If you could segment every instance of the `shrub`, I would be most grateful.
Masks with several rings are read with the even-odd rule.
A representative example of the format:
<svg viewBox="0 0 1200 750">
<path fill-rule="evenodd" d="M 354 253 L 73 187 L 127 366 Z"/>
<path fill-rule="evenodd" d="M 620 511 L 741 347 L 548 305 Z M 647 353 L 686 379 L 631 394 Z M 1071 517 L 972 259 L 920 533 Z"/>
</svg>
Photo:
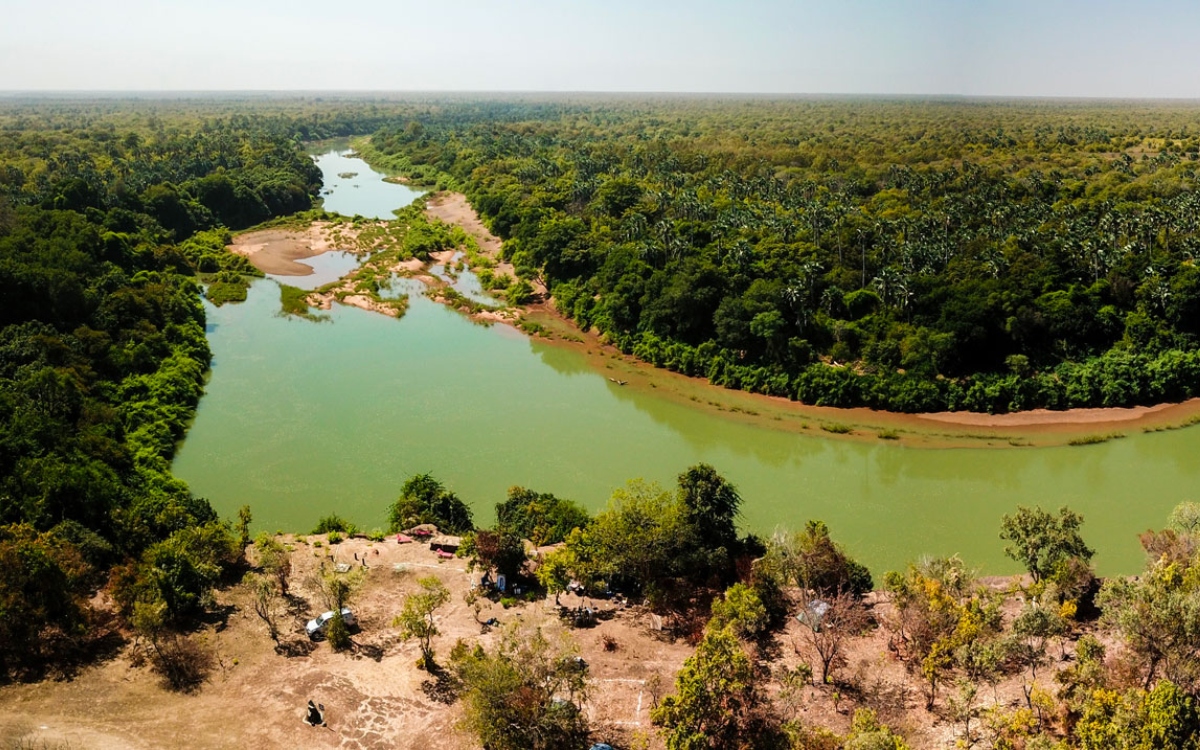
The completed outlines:
<svg viewBox="0 0 1200 750">
<path fill-rule="evenodd" d="M 354 535 L 358 530 L 356 526 L 351 522 L 340 517 L 335 513 L 321 518 L 311 533 L 314 534 L 328 534 L 332 532 L 339 532 L 348 536 Z M 335 543 L 330 539 L 331 543 Z"/>
</svg>

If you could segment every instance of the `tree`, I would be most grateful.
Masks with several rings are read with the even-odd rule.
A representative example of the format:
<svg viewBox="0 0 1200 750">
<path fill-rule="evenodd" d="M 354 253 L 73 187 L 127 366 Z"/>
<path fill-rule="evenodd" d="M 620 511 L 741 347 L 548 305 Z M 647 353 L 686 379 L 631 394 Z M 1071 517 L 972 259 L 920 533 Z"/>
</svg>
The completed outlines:
<svg viewBox="0 0 1200 750">
<path fill-rule="evenodd" d="M 549 638 L 543 630 L 509 627 L 504 630 L 496 650 L 489 652 L 479 645 L 472 649 L 460 640 L 451 652 L 451 665 L 464 705 L 464 725 L 478 737 L 481 746 L 493 750 L 556 750 L 584 745 L 587 735 L 587 724 L 581 706 L 586 697 L 587 680 L 586 665 L 576 658 L 577 649 L 565 635 Z"/>
<path fill-rule="evenodd" d="M 573 533 L 568 540 L 574 576 L 590 588 L 602 582 L 625 587 L 633 593 L 642 593 L 656 605 L 665 606 L 693 596 L 698 578 L 707 584 L 709 576 L 707 568 L 692 565 L 697 547 L 694 528 L 685 522 L 683 509 L 677 498 L 655 484 L 634 480 L 613 493 L 608 506 L 587 528 Z"/>
<path fill-rule="evenodd" d="M 694 750 L 747 747 L 755 738 L 752 710 L 756 702 L 753 665 L 730 628 L 714 628 L 706 632 L 693 655 L 686 660 L 675 681 L 675 693 L 664 698 L 658 707 L 651 711 L 651 720 L 662 729 L 668 750 Z"/>
<path fill-rule="evenodd" d="M 831 682 L 833 673 L 844 660 L 844 653 L 848 640 L 859 635 L 866 629 L 869 620 L 866 610 L 859 598 L 848 592 L 842 592 L 831 597 L 817 598 L 809 594 L 801 596 L 801 610 L 804 621 L 803 635 L 821 666 L 820 679 L 823 684 Z"/>
<path fill-rule="evenodd" d="M 520 537 L 531 540 L 537 547 L 565 541 L 573 529 L 586 527 L 591 520 L 586 510 L 574 502 L 558 498 L 548 493 L 540 493 L 517 486 L 509 488 L 507 500 L 496 505 L 497 527 L 510 529 Z"/>
<path fill-rule="evenodd" d="M 250 590 L 252 597 L 252 606 L 254 613 L 267 625 L 269 637 L 277 644 L 279 643 L 278 612 L 277 612 L 281 597 L 274 580 L 268 576 L 251 573 L 247 573 L 243 580 L 243 584 Z"/>
<path fill-rule="evenodd" d="M 896 648 L 908 662 L 909 668 L 920 673 L 925 682 L 927 710 L 932 710 L 936 700 L 938 688 L 957 663 L 984 670 L 992 655 L 980 651 L 1000 630 L 1000 599 L 975 588 L 973 577 L 957 557 L 927 559 L 909 566 L 905 573 L 889 572 L 885 578 L 885 585 L 892 597 L 893 613 L 884 622 L 892 632 Z"/>
<path fill-rule="evenodd" d="M 79 553 L 72 545 L 24 524 L 0 526 L 0 605 L 0 675 L 29 662 L 42 653 L 42 644 L 51 630 L 73 636 L 83 623 L 86 610 L 82 595 L 88 570 Z"/>
<path fill-rule="evenodd" d="M 346 607 L 362 585 L 364 576 L 363 568 L 354 568 L 345 573 L 340 573 L 334 570 L 326 569 L 322 563 L 322 567 L 310 581 L 319 592 L 326 607 L 332 611 L 337 612 Z"/>
<path fill-rule="evenodd" d="M 1047 649 L 1049 640 L 1066 634 L 1068 626 L 1058 612 L 1035 601 L 1026 604 L 1013 623 L 1012 632 L 1007 645 L 1007 651 L 1011 659 L 1017 664 L 1030 671 L 1030 683 L 1021 685 L 1029 708 L 1033 709 L 1032 694 L 1037 678 L 1037 670 L 1048 663 Z"/>
<path fill-rule="evenodd" d="M 459 554 L 467 558 L 470 570 L 478 568 L 499 573 L 511 579 L 519 574 L 526 559 L 525 544 L 518 535 L 506 527 L 502 527 L 498 530 L 481 530 L 468 533 L 463 539 Z"/>
<path fill-rule="evenodd" d="M 791 534 L 779 531 L 769 541 L 765 562 L 768 568 L 790 583 L 820 595 L 836 595 L 842 592 L 848 592 L 861 597 L 873 589 L 873 582 L 869 571 L 846 553 L 842 547 L 831 539 L 829 529 L 823 522 L 814 520 L 808 522 L 802 531 Z"/>
<path fill-rule="evenodd" d="M 736 519 L 741 505 L 741 499 L 735 487 L 720 475 L 710 464 L 696 464 L 680 474 L 678 478 L 679 496 L 685 510 L 685 520 L 696 529 L 699 542 L 710 550 L 724 549 L 729 555 L 735 551 L 737 543 Z"/>
<path fill-rule="evenodd" d="M 902 737 L 896 734 L 885 725 L 880 724 L 874 711 L 870 709 L 857 709 L 854 715 L 850 732 L 843 746 L 843 750 L 908 750 L 908 746 Z"/>
<path fill-rule="evenodd" d="M 252 517 L 251 510 L 249 505 L 244 505 L 239 508 L 238 515 L 238 541 L 239 549 L 244 551 L 249 543 L 249 528 L 252 521 Z"/>
<path fill-rule="evenodd" d="M 1179 686 L 1189 690 L 1200 684 L 1200 585 L 1194 569 L 1181 568 L 1177 563 L 1160 560 L 1151 563 L 1149 569 L 1136 580 L 1117 578 L 1107 580 L 1096 599 L 1102 610 L 1102 621 L 1122 635 L 1128 648 L 1142 663 L 1144 670 L 1144 687 L 1148 690 L 1160 673 Z"/>
<path fill-rule="evenodd" d="M 466 504 L 429 474 L 418 474 L 408 479 L 402 487 L 401 495 L 389 510 L 389 530 L 393 533 L 424 523 L 436 525 L 441 532 L 449 534 L 465 534 L 474 528 L 471 510 Z"/>
<path fill-rule="evenodd" d="M 1065 507 L 1060 509 L 1057 517 L 1040 508 L 1018 507 L 1017 513 L 1003 516 L 1001 527 L 1000 538 L 1009 542 L 1004 551 L 1007 556 L 1023 565 L 1037 583 L 1051 576 L 1062 566 L 1072 559 L 1090 561 L 1094 551 L 1087 547 L 1079 533 L 1079 529 L 1083 520 L 1081 516 Z"/>
<path fill-rule="evenodd" d="M 707 627 L 718 629 L 729 627 L 739 638 L 750 639 L 756 638 L 764 632 L 768 623 L 768 615 L 766 609 L 753 588 L 742 583 L 737 583 L 727 589 L 723 597 L 714 600 L 712 607 L 712 617 Z"/>
<path fill-rule="evenodd" d="M 394 620 L 393 625 L 400 627 L 402 640 L 417 640 L 421 651 L 418 667 L 432 671 L 436 666 L 432 644 L 432 639 L 439 634 L 434 616 L 437 610 L 447 603 L 450 597 L 449 591 L 436 576 L 427 576 L 417 580 L 420 591 L 411 594 L 406 598 L 402 611 Z"/>
<path fill-rule="evenodd" d="M 258 567 L 262 570 L 264 574 L 273 578 L 279 589 L 279 593 L 284 596 L 288 596 L 288 581 L 291 571 L 290 555 L 285 547 L 273 537 L 262 531 L 257 537 L 254 544 Z"/>
<path fill-rule="evenodd" d="M 1170 681 L 1161 681 L 1151 690 L 1130 690 L 1123 694 L 1107 689 L 1099 689 L 1092 692 L 1084 704 L 1082 714 L 1074 728 L 1073 734 L 1081 750 L 1194 750 L 1200 745 L 1200 716 L 1194 699 Z"/>
</svg>

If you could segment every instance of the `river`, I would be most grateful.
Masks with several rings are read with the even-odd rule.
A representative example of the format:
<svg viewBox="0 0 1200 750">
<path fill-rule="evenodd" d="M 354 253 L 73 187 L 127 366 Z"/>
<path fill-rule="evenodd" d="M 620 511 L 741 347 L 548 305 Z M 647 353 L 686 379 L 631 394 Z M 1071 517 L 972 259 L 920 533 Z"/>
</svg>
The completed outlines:
<svg viewBox="0 0 1200 750">
<path fill-rule="evenodd" d="M 1161 528 L 1175 503 L 1198 496 L 1200 429 L 1151 433 L 1084 447 L 930 449 L 799 434 L 750 424 L 612 382 L 576 351 L 528 337 L 504 325 L 484 327 L 415 293 L 402 320 L 336 305 L 325 323 L 281 317 L 275 280 L 256 281 L 245 303 L 206 308 L 214 368 L 193 426 L 174 463 L 174 471 L 227 518 L 248 503 L 257 529 L 308 531 L 320 517 L 334 511 L 368 529 L 385 526 L 386 510 L 409 475 L 429 471 L 473 506 L 478 521 L 488 522 L 509 485 L 521 485 L 577 500 L 594 511 L 603 507 L 612 490 L 635 476 L 672 486 L 676 475 L 695 462 L 709 462 L 738 487 L 744 500 L 742 527 L 762 534 L 817 518 L 880 578 L 922 554 L 958 554 L 985 573 L 1014 573 L 1018 567 L 1002 555 L 999 518 L 1020 504 L 1072 508 L 1084 515 L 1083 537 L 1097 550 L 1095 564 L 1101 574 L 1134 573 L 1144 560 L 1135 535 L 1148 528 Z M 366 164 L 331 151 L 317 158 L 335 192 L 325 197 L 328 209 L 374 217 L 388 200 L 412 200 L 416 192 L 383 181 Z M 329 171 L 358 172 L 351 188 Z"/>
</svg>

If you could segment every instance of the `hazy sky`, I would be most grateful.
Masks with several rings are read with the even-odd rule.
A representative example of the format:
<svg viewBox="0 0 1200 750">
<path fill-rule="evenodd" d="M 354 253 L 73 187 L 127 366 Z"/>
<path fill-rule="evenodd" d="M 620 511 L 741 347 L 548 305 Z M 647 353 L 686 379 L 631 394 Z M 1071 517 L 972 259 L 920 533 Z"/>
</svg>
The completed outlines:
<svg viewBox="0 0 1200 750">
<path fill-rule="evenodd" d="M 349 2 L 298 0 L 0 0 L 0 90 L 499 90 L 933 94 L 1200 98 L 1200 2 L 1157 0 L 1118 3 L 1101 0 L 743 0 L 739 2 L 631 0 L 359 0 Z"/>
</svg>

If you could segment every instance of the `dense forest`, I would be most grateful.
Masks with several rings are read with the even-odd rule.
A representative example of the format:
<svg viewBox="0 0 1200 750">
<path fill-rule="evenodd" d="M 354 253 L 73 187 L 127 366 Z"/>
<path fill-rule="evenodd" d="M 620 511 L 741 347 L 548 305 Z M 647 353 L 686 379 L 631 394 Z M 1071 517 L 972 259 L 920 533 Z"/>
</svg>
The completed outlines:
<svg viewBox="0 0 1200 750">
<path fill-rule="evenodd" d="M 560 311 L 643 359 L 721 384 L 819 403 L 924 410 L 1123 405 L 1184 398 L 1200 392 L 1200 280 L 1195 189 L 1200 109 L 1180 105 L 731 99 L 262 99 L 233 100 L 7 100 L 0 103 L 0 574 L 0 676 L 66 674 L 104 648 L 103 635 L 135 633 L 170 686 L 197 690 L 202 655 L 188 632 L 216 608 L 213 590 L 247 569 L 262 601 L 288 599 L 286 549 L 265 534 L 251 547 L 249 507 L 232 524 L 171 474 L 170 461 L 195 412 L 210 362 L 201 297 L 236 302 L 255 269 L 224 249 L 231 231 L 312 208 L 322 185 L 305 140 L 375 133 L 363 151 L 432 184 L 464 190 L 498 233 L 520 275 L 544 281 Z M 409 479 L 388 516 L 393 533 L 426 522 L 463 534 L 461 554 L 473 568 L 512 575 L 540 597 L 576 590 L 621 595 L 671 619 L 696 648 L 650 715 L 667 747 L 905 748 L 905 740 L 867 711 L 840 737 L 785 711 L 788 692 L 802 683 L 839 701 L 854 688 L 838 649 L 881 628 L 930 712 L 964 724 L 960 739 L 999 748 L 1196 748 L 1200 730 L 1200 508 L 1183 503 L 1164 530 L 1142 535 L 1147 567 L 1138 579 L 1097 580 L 1078 514 L 1020 508 L 1000 521 L 1007 554 L 1029 574 L 1002 591 L 977 580 L 960 558 L 928 559 L 874 578 L 816 521 L 766 540 L 737 529 L 741 495 L 710 465 L 685 469 L 673 490 L 631 481 L 595 516 L 569 501 L 517 487 L 498 506 L 494 528 L 476 529 L 469 505 L 426 474 Z M 573 691 L 584 684 L 575 662 L 556 658 L 548 675 L 527 673 L 547 644 L 511 639 L 492 649 L 455 647 L 444 666 L 452 699 L 464 701 L 470 728 L 490 747 L 558 747 L 584 738 L 587 727 Z M 430 627 L 446 595 L 432 582 L 397 617 L 403 638 L 421 641 L 423 667 L 437 666 Z M 810 639 L 807 672 L 772 673 L 770 639 L 799 616 Z M 1006 679 L 1020 684 L 1024 699 L 1014 709 L 978 696 Z M 327 544 L 355 530 L 334 515 L 321 523 Z M 530 572 L 525 541 L 556 546 Z M 336 571 L 321 583 L 340 598 L 352 589 Z M 867 595 L 887 605 L 867 612 Z M 808 615 L 821 600 L 820 626 Z"/>
<path fill-rule="evenodd" d="M 194 125 L 150 115 L 131 119 L 117 105 L 18 107 L 0 114 L 0 344 L 0 525 L 0 557 L 5 563 L 0 583 L 0 672 L 38 665 L 44 657 L 60 660 L 87 639 L 92 611 L 85 601 L 115 566 L 114 595 L 128 613 L 138 606 L 146 616 L 177 624 L 199 611 L 201 599 L 220 573 L 220 564 L 241 555 L 230 532 L 207 503 L 170 474 L 170 460 L 194 413 L 210 362 L 198 277 L 210 282 L 210 290 L 240 286 L 252 268 L 223 249 L 228 231 L 309 207 L 320 186 L 320 173 L 294 141 L 257 128 L 244 116 Z"/>
<path fill-rule="evenodd" d="M 1200 393 L 1200 287 L 1197 180 L 1200 109 L 1189 105 L 1072 102 L 678 99 L 479 102 L 449 105 L 374 135 L 365 154 L 462 189 L 505 241 L 505 251 L 523 275 L 543 278 L 561 312 L 646 361 L 729 386 L 825 405 L 873 407 L 900 411 L 963 410 L 999 412 L 1040 407 L 1124 406 L 1185 399 Z"/>
</svg>

